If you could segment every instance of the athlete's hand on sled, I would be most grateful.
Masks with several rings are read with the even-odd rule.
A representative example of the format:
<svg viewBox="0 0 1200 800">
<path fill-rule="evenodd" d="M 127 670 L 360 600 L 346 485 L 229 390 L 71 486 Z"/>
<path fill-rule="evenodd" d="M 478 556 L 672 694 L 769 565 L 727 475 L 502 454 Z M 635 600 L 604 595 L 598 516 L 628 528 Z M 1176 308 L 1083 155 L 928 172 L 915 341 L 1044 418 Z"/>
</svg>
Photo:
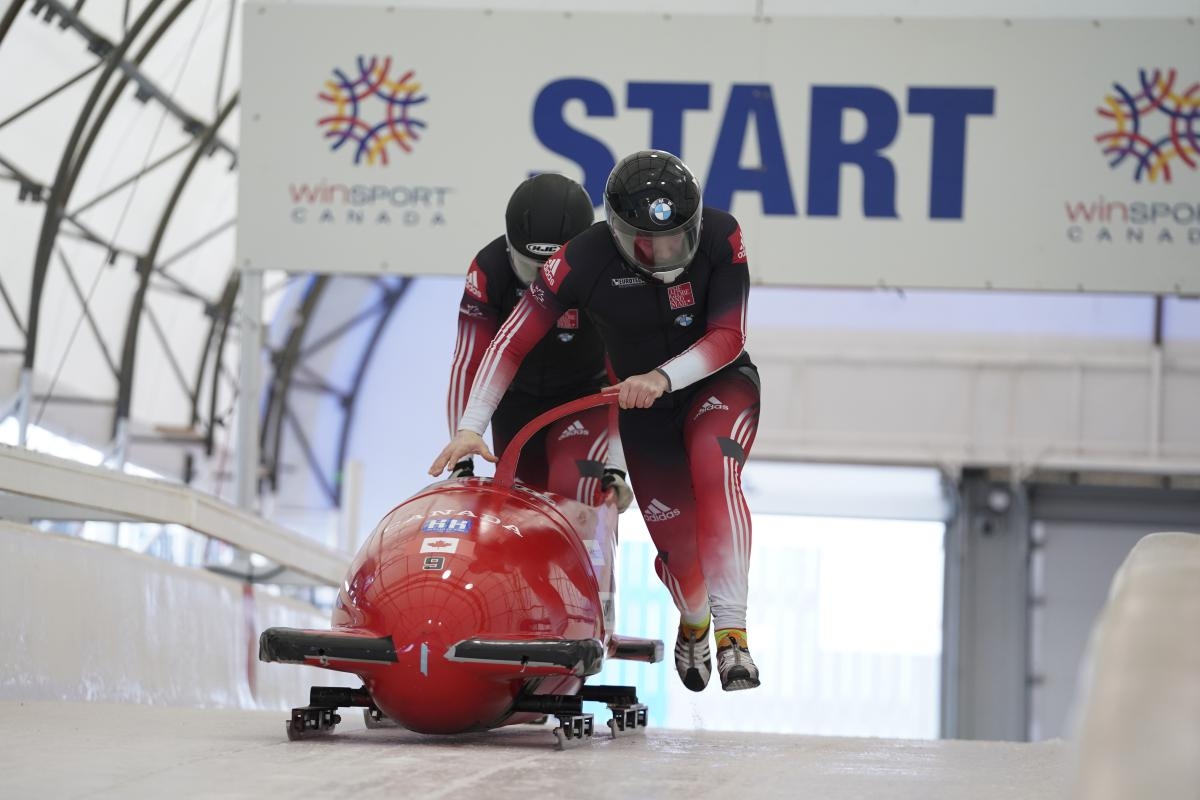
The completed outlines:
<svg viewBox="0 0 1200 800">
<path fill-rule="evenodd" d="M 602 489 L 606 491 L 610 489 L 614 491 L 617 508 L 619 513 L 624 512 L 631 504 L 633 500 L 633 493 L 625 480 L 626 475 L 623 471 L 614 467 L 607 467 L 604 471 L 601 483 Z"/>
<path fill-rule="evenodd" d="M 619 406 L 624 409 L 639 408 L 648 408 L 661 396 L 670 389 L 669 382 L 666 376 L 658 371 L 631 376 L 618 384 L 619 390 Z"/>
<path fill-rule="evenodd" d="M 429 470 L 430 475 L 436 477 L 463 459 L 475 455 L 479 455 L 487 461 L 494 463 L 499 461 L 491 452 L 481 435 L 472 431 L 463 429 L 458 431 L 452 440 L 441 452 L 434 461 Z"/>
</svg>

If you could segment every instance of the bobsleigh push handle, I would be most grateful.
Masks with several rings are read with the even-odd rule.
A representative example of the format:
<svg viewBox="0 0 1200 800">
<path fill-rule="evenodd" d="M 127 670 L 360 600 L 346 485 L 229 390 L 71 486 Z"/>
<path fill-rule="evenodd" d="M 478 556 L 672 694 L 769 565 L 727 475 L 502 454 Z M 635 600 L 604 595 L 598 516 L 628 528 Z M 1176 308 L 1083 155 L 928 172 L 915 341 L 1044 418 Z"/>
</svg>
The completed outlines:
<svg viewBox="0 0 1200 800">
<path fill-rule="evenodd" d="M 531 437 L 544 426 L 563 417 L 592 408 L 617 403 L 619 396 L 619 386 L 609 386 L 594 394 L 585 396 L 555 407 L 539 415 L 522 427 L 507 446 L 498 463 L 492 484 L 509 489 L 514 483 L 516 469 L 522 449 Z"/>
</svg>

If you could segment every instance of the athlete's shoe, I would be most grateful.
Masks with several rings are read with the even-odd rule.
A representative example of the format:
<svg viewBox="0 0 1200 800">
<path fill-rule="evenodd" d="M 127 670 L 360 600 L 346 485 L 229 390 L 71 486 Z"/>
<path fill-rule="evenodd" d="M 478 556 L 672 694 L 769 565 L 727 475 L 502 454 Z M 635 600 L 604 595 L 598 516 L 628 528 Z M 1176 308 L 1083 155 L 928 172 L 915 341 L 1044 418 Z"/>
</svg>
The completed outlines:
<svg viewBox="0 0 1200 800">
<path fill-rule="evenodd" d="M 700 692 L 707 686 L 711 673 L 711 654 L 709 640 L 711 618 L 701 627 L 680 623 L 674 651 L 675 664 L 679 675 L 685 687 L 694 692 Z"/>
<path fill-rule="evenodd" d="M 719 632 L 717 658 L 717 666 L 720 676 L 723 690 L 732 691 L 755 688 L 760 685 L 759 672 L 748 650 L 744 633 L 723 630 Z"/>
</svg>

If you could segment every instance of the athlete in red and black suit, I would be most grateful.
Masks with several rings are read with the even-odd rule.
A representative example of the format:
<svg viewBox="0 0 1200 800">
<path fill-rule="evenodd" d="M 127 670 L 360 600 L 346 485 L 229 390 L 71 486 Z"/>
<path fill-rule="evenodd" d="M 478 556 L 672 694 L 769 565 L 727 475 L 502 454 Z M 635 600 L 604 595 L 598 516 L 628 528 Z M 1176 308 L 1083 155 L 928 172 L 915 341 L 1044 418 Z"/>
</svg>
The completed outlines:
<svg viewBox="0 0 1200 800">
<path fill-rule="evenodd" d="M 458 430 L 469 392 L 489 343 L 516 307 L 543 264 L 567 239 L 590 226 L 595 215 L 591 202 L 580 184 L 558 174 L 542 174 L 526 180 L 515 189 L 506 210 L 506 233 L 482 248 L 470 265 L 459 310 L 458 332 L 447 401 L 447 415 L 451 434 Z M 608 384 L 604 346 L 594 326 L 575 309 L 564 311 L 532 346 L 499 399 L 491 419 L 493 446 L 501 454 L 522 426 L 537 415 L 553 407 L 599 390 Z M 562 418 L 538 432 L 523 449 L 516 475 L 526 484 L 590 503 L 598 501 L 602 486 L 616 485 L 621 510 L 633 499 L 623 480 L 624 465 L 610 412 L 603 407 Z M 452 470 L 455 476 L 474 474 L 469 454 Z"/>
<path fill-rule="evenodd" d="M 621 385 L 620 429 L 630 474 L 642 512 L 659 553 L 655 568 L 682 614 L 674 657 L 683 683 L 697 692 L 705 687 L 710 673 L 709 629 L 715 628 L 722 685 L 727 691 L 759 686 L 759 672 L 749 654 L 745 629 L 751 525 L 739 478 L 757 430 L 759 399 L 758 373 L 744 350 L 749 275 L 740 227 L 729 213 L 702 207 L 700 189 L 690 170 L 676 157 L 661 151 L 641 151 L 621 160 L 608 179 L 605 199 L 607 222 L 589 227 L 548 260 L 489 348 L 454 439 L 432 465 L 435 476 L 465 453 L 481 452 L 480 434 L 526 356 L 564 313 L 579 308 L 596 324 Z"/>
</svg>

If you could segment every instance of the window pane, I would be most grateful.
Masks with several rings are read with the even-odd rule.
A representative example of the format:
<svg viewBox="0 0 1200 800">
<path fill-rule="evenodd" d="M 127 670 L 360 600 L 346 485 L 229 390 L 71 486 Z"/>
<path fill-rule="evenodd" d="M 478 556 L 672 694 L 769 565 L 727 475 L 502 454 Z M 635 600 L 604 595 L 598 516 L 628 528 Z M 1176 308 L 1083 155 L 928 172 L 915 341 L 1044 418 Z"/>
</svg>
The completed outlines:
<svg viewBox="0 0 1200 800">
<path fill-rule="evenodd" d="M 622 515 L 618 573 L 618 633 L 663 639 L 667 663 L 652 665 L 610 661 L 592 683 L 637 685 L 640 700 L 648 705 L 652 726 L 681 729 L 732 730 L 935 739 L 938 734 L 944 524 L 937 522 L 755 514 L 748 627 L 751 650 L 762 673 L 763 685 L 756 690 L 722 693 L 716 673 L 704 693 L 691 693 L 678 682 L 671 655 L 678 618 L 668 595 L 653 572 L 654 549 L 639 517 Z"/>
</svg>

